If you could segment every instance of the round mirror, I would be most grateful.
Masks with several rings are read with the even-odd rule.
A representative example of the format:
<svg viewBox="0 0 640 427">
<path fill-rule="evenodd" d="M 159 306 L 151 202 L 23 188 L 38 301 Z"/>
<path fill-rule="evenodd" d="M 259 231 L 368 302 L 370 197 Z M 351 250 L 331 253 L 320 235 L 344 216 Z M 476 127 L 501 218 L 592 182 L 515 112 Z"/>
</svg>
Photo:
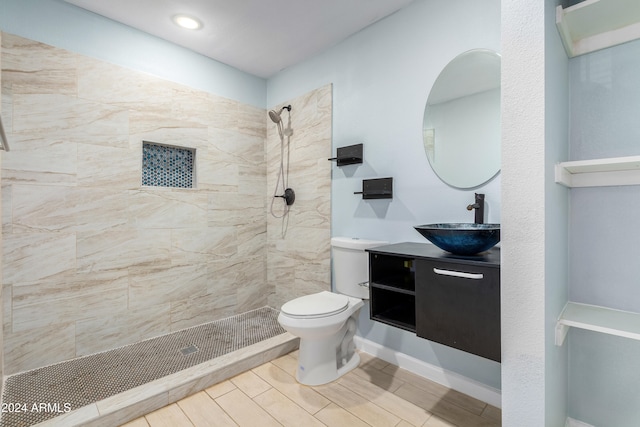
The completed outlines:
<svg viewBox="0 0 640 427">
<path fill-rule="evenodd" d="M 439 178 L 447 184 L 456 188 L 467 189 L 477 187 L 491 180 L 500 170 L 501 117 L 500 104 L 500 55 L 495 52 L 484 49 L 475 49 L 461 54 L 452 60 L 442 71 L 436 80 L 430 92 L 424 114 L 423 125 L 423 134 L 424 148 L 431 166 Z"/>
</svg>

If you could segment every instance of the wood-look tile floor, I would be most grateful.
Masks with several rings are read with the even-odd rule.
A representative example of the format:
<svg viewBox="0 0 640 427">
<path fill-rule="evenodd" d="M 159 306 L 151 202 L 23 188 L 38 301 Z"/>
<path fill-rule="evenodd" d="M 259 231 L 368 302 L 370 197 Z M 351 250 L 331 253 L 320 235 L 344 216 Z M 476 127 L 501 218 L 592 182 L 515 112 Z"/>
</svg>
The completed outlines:
<svg viewBox="0 0 640 427">
<path fill-rule="evenodd" d="M 294 378 L 297 365 L 295 352 L 253 369 L 128 423 L 124 427 L 131 427 L 272 426 L 317 426 L 354 427 L 381 426 L 468 427 L 501 425 L 501 413 L 500 409 L 411 373 L 362 352 L 359 367 L 332 383 L 314 387 L 300 385 Z"/>
</svg>

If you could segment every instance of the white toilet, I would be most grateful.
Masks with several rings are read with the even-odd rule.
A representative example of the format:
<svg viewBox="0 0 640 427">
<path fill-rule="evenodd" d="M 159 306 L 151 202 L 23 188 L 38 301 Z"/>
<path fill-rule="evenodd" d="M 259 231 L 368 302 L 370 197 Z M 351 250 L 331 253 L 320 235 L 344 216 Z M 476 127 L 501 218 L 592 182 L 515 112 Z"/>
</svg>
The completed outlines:
<svg viewBox="0 0 640 427">
<path fill-rule="evenodd" d="M 358 366 L 360 360 L 353 343 L 359 310 L 364 304 L 362 299 L 369 299 L 368 281 L 369 271 L 368 253 L 366 249 L 386 244 L 388 242 L 340 237 L 331 238 L 333 268 L 336 293 L 324 291 L 318 293 L 297 298 L 282 305 L 278 320 L 283 328 L 292 334 L 301 338 L 296 376 L 300 383 L 308 385 L 317 385 L 329 383 Z"/>
</svg>

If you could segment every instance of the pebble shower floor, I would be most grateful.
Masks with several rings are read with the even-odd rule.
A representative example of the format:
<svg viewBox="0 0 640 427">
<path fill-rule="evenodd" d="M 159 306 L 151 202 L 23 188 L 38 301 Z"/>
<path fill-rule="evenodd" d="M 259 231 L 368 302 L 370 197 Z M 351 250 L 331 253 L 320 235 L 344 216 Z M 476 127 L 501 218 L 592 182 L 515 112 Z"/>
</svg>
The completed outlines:
<svg viewBox="0 0 640 427">
<path fill-rule="evenodd" d="M 15 427 L 30 426 L 52 418 L 65 411 L 74 410 L 122 392 L 275 336 L 285 333 L 277 321 L 278 311 L 268 307 L 263 308 L 104 352 L 13 375 L 6 379 L 2 400 L 3 413 L 0 418 L 0 427 Z"/>
</svg>

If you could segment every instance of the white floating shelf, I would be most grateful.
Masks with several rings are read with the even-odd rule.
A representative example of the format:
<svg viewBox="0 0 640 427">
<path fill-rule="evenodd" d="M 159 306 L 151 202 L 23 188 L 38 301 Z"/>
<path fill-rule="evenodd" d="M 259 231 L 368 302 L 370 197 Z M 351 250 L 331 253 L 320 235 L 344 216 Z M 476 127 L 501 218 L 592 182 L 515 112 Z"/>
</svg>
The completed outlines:
<svg viewBox="0 0 640 427">
<path fill-rule="evenodd" d="M 555 165 L 555 182 L 568 187 L 585 187 L 608 186 L 633 185 L 640 185 L 640 156 L 623 157 L 576 161 L 563 162 Z"/>
<path fill-rule="evenodd" d="M 598 50 L 610 47 L 640 38 L 640 0 L 586 0 L 582 2 L 564 9 L 559 5 L 556 10 L 556 24 L 560 33 L 565 49 L 569 57 L 573 57 Z"/>
<path fill-rule="evenodd" d="M 560 346 L 564 343 L 569 327 L 574 327 L 618 336 L 636 340 L 640 340 L 640 313 L 617 310 L 604 307 L 571 302 L 569 302 L 564 309 L 559 318 L 556 326 L 555 337 L 555 345 Z"/>
</svg>

